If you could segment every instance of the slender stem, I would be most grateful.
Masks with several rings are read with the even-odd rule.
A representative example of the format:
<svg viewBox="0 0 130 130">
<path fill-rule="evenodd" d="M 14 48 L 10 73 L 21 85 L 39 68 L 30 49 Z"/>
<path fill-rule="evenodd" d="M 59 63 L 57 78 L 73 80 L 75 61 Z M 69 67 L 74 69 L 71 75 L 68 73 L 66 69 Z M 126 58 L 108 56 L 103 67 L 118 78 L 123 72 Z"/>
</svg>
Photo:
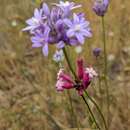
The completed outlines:
<svg viewBox="0 0 130 130">
<path fill-rule="evenodd" d="M 77 77 L 75 72 L 74 71 L 72 67 L 68 56 L 65 48 L 63 48 L 63 52 L 65 56 L 66 60 L 71 71 L 75 78 L 76 79 L 78 79 L 78 77 Z"/>
<path fill-rule="evenodd" d="M 71 95 L 68 90 L 67 92 L 70 104 L 71 114 L 72 118 L 71 116 L 73 124 L 74 127 L 74 122 L 76 122 L 77 123 L 77 127 L 79 130 L 78 123 L 78 122 L 76 116 L 74 112 L 72 100 Z"/>
<path fill-rule="evenodd" d="M 106 93 L 107 107 L 107 121 L 109 127 L 109 112 L 110 114 L 109 107 L 109 91 L 107 77 L 108 74 L 107 69 L 107 54 L 106 45 L 106 41 L 105 28 L 105 24 L 104 17 L 102 17 L 102 25 L 103 33 L 102 31 L 103 39 L 104 53 L 104 71 L 105 81 L 104 79 L 106 88 Z"/>
<path fill-rule="evenodd" d="M 98 71 L 99 69 L 98 74 L 98 86 L 99 90 L 98 88 L 100 99 L 100 108 L 102 111 L 102 91 L 101 78 L 100 65 L 98 58 L 99 57 L 96 57 L 97 67 Z"/>
<path fill-rule="evenodd" d="M 101 78 L 99 73 L 98 80 L 98 85 L 99 83 L 98 87 L 99 85 L 99 90 L 100 102 L 100 107 L 102 111 L 103 102 L 102 101 L 102 91 Z"/>
<path fill-rule="evenodd" d="M 71 113 L 72 124 L 72 128 L 74 125 L 74 112 L 72 102 L 71 96 L 68 90 L 67 93 L 69 100 Z"/>
<path fill-rule="evenodd" d="M 105 24 L 104 17 L 102 17 L 102 25 L 103 33 L 102 31 L 103 35 L 102 33 L 103 37 L 103 41 L 104 53 L 104 65 L 105 63 L 104 72 L 105 76 L 107 73 L 107 56 L 106 45 L 106 41 L 105 28 Z"/>
<path fill-rule="evenodd" d="M 95 124 L 98 129 L 101 130 L 96 120 L 92 111 L 91 110 L 91 109 L 84 96 L 82 94 L 82 98 L 87 106 L 91 116 L 92 117 Z"/>
<path fill-rule="evenodd" d="M 62 49 L 65 57 L 70 70 L 74 76 L 76 80 L 77 79 L 79 78 L 77 77 L 75 72 L 74 71 L 72 67 L 68 56 L 65 48 Z M 73 114 L 73 118 L 74 116 L 77 124 L 77 126 L 78 130 L 79 130 L 79 127 L 77 118 L 74 112 L 73 106 L 72 103 L 71 95 L 69 94 L 68 94 L 70 102 L 72 114 Z"/>
<path fill-rule="evenodd" d="M 105 129 L 108 130 L 106 122 L 104 117 L 99 107 L 95 101 L 91 98 L 87 92 L 86 90 L 85 93 L 87 97 L 88 97 L 95 106 L 100 114 L 104 123 Z"/>
</svg>

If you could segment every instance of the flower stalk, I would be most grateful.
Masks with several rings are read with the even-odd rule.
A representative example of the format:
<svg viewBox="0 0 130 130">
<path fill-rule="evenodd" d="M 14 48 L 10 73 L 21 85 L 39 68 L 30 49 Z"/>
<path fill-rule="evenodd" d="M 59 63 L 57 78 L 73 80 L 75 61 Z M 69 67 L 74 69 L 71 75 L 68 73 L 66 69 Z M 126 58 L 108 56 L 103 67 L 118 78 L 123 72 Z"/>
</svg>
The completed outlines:
<svg viewBox="0 0 130 130">
<path fill-rule="evenodd" d="M 98 124 L 91 109 L 88 103 L 83 95 L 82 94 L 82 98 L 87 106 L 88 109 L 90 113 L 91 117 L 93 120 L 96 126 L 99 130 L 101 130 L 101 129 Z"/>
<path fill-rule="evenodd" d="M 106 130 L 108 130 L 106 122 L 104 117 L 99 107 L 95 101 L 91 98 L 87 92 L 86 90 L 85 92 L 86 96 L 89 98 L 92 103 L 93 103 L 100 114 L 104 124 Z"/>
<path fill-rule="evenodd" d="M 70 70 L 71 70 L 72 73 L 76 80 L 78 80 L 78 78 L 75 72 L 72 67 L 68 56 L 66 51 L 65 47 L 62 49 L 66 60 Z"/>
<path fill-rule="evenodd" d="M 73 106 L 72 99 L 71 95 L 69 91 L 67 91 L 67 93 L 69 100 L 71 113 L 72 124 L 73 122 L 72 126 L 74 127 L 75 122 L 77 125 L 78 130 L 79 128 L 78 123 L 74 110 Z"/>
<path fill-rule="evenodd" d="M 110 114 L 109 105 L 109 89 L 107 77 L 108 73 L 107 68 L 107 55 L 106 42 L 106 37 L 105 30 L 105 26 L 104 15 L 102 18 L 102 34 L 103 40 L 104 54 L 104 78 L 106 90 L 106 94 L 107 106 L 107 122 L 109 126 L 109 112 Z"/>
<path fill-rule="evenodd" d="M 69 67 L 71 71 L 75 78 L 76 80 L 77 78 L 77 77 L 73 69 L 69 60 L 69 58 L 66 51 L 65 47 L 62 49 L 66 60 Z M 78 130 L 79 130 L 79 127 L 77 118 L 74 112 L 72 101 L 72 99 L 70 93 L 68 91 L 68 95 L 71 107 L 72 116 L 74 117 L 73 120 L 73 122 L 75 117 L 75 122 L 76 120 Z"/>
</svg>

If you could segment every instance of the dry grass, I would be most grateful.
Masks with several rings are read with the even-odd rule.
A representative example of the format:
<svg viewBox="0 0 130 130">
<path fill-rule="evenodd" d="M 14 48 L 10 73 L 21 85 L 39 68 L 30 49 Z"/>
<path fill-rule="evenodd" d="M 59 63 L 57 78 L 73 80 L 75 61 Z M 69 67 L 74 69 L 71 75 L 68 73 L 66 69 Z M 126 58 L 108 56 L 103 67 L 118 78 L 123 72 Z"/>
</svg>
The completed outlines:
<svg viewBox="0 0 130 130">
<path fill-rule="evenodd" d="M 62 94 L 57 93 L 55 89 L 56 74 L 58 69 L 51 59 L 53 52 L 53 48 L 50 49 L 50 54 L 48 59 L 44 58 L 39 50 L 32 50 L 30 41 L 28 36 L 20 31 L 25 25 L 25 19 L 31 16 L 34 8 L 39 5 L 29 0 L 0 0 L 0 130 L 57 130 L 63 128 L 71 127 L 72 123 L 69 110 L 69 105 L 67 94 L 66 92 Z M 111 4 L 105 20 L 106 20 L 107 36 L 107 42 L 109 57 L 109 70 L 110 80 L 109 84 L 110 88 L 110 98 L 111 102 L 110 111 L 110 130 L 127 130 L 130 126 L 130 93 L 130 38 L 130 19 L 129 14 L 130 10 L 129 8 L 130 4 L 129 0 L 111 0 Z M 83 10 L 86 11 L 87 17 L 91 22 L 94 34 L 92 39 L 88 40 L 84 47 L 84 51 L 83 54 L 88 63 L 94 64 L 96 62 L 91 52 L 92 48 L 97 47 L 102 47 L 101 40 L 101 27 L 100 20 L 91 10 L 91 6 L 92 4 L 90 0 L 81 0 L 84 6 Z M 75 92 L 72 91 L 73 100 L 76 113 L 81 127 L 88 127 L 87 119 L 88 117 L 86 113 L 85 107 L 82 101 L 77 97 Z M 95 97 L 96 101 L 100 103 L 101 102 L 103 103 L 104 111 L 106 105 L 103 99 L 99 95 L 98 90 L 98 86 L 99 85 L 95 84 L 95 90 L 92 86 L 89 89 L 90 94 Z M 76 57 L 75 51 L 71 56 L 72 58 Z M 36 0 L 38 4 L 39 0 Z M 45 1 L 49 2 L 48 0 Z"/>
</svg>

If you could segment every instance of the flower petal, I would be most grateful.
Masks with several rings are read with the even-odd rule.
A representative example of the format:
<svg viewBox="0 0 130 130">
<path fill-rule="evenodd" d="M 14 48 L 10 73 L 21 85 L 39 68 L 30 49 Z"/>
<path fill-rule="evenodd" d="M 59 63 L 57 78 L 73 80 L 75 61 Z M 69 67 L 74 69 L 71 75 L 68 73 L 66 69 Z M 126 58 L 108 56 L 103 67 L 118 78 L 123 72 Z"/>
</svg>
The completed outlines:
<svg viewBox="0 0 130 130">
<path fill-rule="evenodd" d="M 34 43 L 38 43 L 39 41 L 38 37 L 34 36 L 35 37 L 31 37 L 31 41 Z"/>
<path fill-rule="evenodd" d="M 74 23 L 75 24 L 79 23 L 79 21 L 80 21 L 78 16 L 74 13 L 73 15 Z"/>
<path fill-rule="evenodd" d="M 83 65 L 83 59 L 78 59 L 77 62 L 77 74 L 79 78 L 79 79 L 83 79 L 84 70 Z"/>
<path fill-rule="evenodd" d="M 34 17 L 39 19 L 41 17 L 38 9 L 36 8 L 34 11 Z"/>
<path fill-rule="evenodd" d="M 47 26 L 45 27 L 44 36 L 46 38 L 48 38 L 50 32 L 50 28 Z"/>
<path fill-rule="evenodd" d="M 57 48 L 61 49 L 62 48 L 66 45 L 65 44 L 63 41 L 60 41 L 57 45 L 56 44 Z"/>
<path fill-rule="evenodd" d="M 83 35 L 87 37 L 92 37 L 92 33 L 91 32 L 84 29 L 81 31 L 82 35 Z"/>
<path fill-rule="evenodd" d="M 81 23 L 81 25 L 83 28 L 87 28 L 88 27 L 90 23 L 87 21 L 83 21 L 83 23 Z"/>
<path fill-rule="evenodd" d="M 74 46 L 78 45 L 78 40 L 73 38 L 71 39 L 70 40 L 70 45 Z"/>
<path fill-rule="evenodd" d="M 45 15 L 48 15 L 46 16 L 50 15 L 50 10 L 47 4 L 45 3 L 44 2 L 42 8 L 43 10 Z"/>
<path fill-rule="evenodd" d="M 44 56 L 48 56 L 48 44 L 47 43 L 43 46 L 42 51 L 43 52 Z"/>
<path fill-rule="evenodd" d="M 64 89 L 63 86 L 63 82 L 60 80 L 58 80 L 56 84 L 56 88 L 58 92 L 59 90 L 61 93 Z"/>
<path fill-rule="evenodd" d="M 26 23 L 29 25 L 33 25 L 33 21 L 31 17 L 30 19 L 26 20 Z"/>
<path fill-rule="evenodd" d="M 73 83 L 65 82 L 64 83 L 63 88 L 66 89 L 70 89 L 74 88 L 74 84 Z"/>
<path fill-rule="evenodd" d="M 79 5 L 71 7 L 71 9 L 81 8 L 82 6 L 83 5 Z"/>
<path fill-rule="evenodd" d="M 83 85 L 85 89 L 88 88 L 89 84 L 90 86 L 90 81 L 89 74 L 84 73 L 83 78 Z"/>
<path fill-rule="evenodd" d="M 24 28 L 23 27 L 22 31 L 27 31 L 32 30 L 32 26 L 28 26 Z"/>
<path fill-rule="evenodd" d="M 67 36 L 69 37 L 73 37 L 74 35 L 75 34 L 73 29 L 69 29 L 67 32 Z"/>
<path fill-rule="evenodd" d="M 63 20 L 64 22 L 68 27 L 72 27 L 73 24 L 72 23 L 69 19 L 65 19 Z"/>
<path fill-rule="evenodd" d="M 82 44 L 84 44 L 85 40 L 82 34 L 78 33 L 76 33 L 76 37 L 78 41 Z"/>
</svg>

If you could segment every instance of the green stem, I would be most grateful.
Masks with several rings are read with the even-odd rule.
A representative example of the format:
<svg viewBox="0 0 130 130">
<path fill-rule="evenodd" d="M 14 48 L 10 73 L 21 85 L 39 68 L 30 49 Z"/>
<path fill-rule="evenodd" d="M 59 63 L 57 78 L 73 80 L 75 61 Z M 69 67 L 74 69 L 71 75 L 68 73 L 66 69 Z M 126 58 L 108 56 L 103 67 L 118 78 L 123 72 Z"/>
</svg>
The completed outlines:
<svg viewBox="0 0 130 130">
<path fill-rule="evenodd" d="M 106 122 L 104 117 L 99 107 L 95 101 L 91 98 L 87 92 L 86 90 L 85 93 L 87 96 L 95 106 L 100 114 L 104 123 L 105 129 L 108 130 Z"/>
<path fill-rule="evenodd" d="M 75 72 L 74 71 L 72 67 L 68 56 L 65 48 L 62 49 L 66 60 L 70 70 L 71 70 L 72 74 L 74 75 L 75 79 L 78 79 L 78 77 L 77 77 Z M 72 114 L 73 114 L 73 117 L 75 117 L 77 125 L 78 130 L 79 130 L 79 127 L 77 117 L 75 115 L 72 103 L 71 95 L 69 94 L 68 94 L 70 102 Z"/>
<path fill-rule="evenodd" d="M 74 122 L 78 123 L 77 124 L 77 126 L 78 130 L 79 130 L 78 122 L 76 116 L 74 112 L 72 101 L 71 95 L 68 90 L 67 92 L 70 104 L 71 113 L 72 117 L 71 116 L 72 120 L 73 125 L 72 125 L 74 128 Z"/>
<path fill-rule="evenodd" d="M 99 88 L 99 92 L 100 100 L 100 107 L 102 111 L 103 102 L 102 101 L 102 91 L 101 82 L 101 78 L 99 73 L 98 82 L 99 86 L 98 84 Z"/>
<path fill-rule="evenodd" d="M 75 72 L 74 71 L 72 67 L 68 56 L 65 48 L 63 48 L 63 52 L 64 54 L 69 67 L 76 80 L 79 78 L 77 77 Z"/>
<path fill-rule="evenodd" d="M 98 86 L 99 90 L 98 88 L 100 99 L 100 108 L 102 111 L 102 91 L 101 78 L 100 65 L 98 58 L 99 57 L 96 57 L 97 67 L 98 71 L 99 69 L 98 74 Z"/>
<path fill-rule="evenodd" d="M 70 105 L 71 114 L 72 124 L 72 128 L 74 125 L 74 112 L 72 102 L 71 96 L 68 90 L 67 93 L 69 99 Z"/>
<path fill-rule="evenodd" d="M 107 121 L 109 127 L 109 112 L 110 114 L 109 109 L 109 91 L 107 77 L 108 74 L 107 69 L 107 54 L 106 45 L 106 41 L 105 28 L 105 24 L 104 17 L 102 17 L 102 26 L 103 32 L 102 30 L 103 39 L 104 53 L 104 73 L 105 81 L 104 79 L 106 88 L 106 93 L 107 107 Z"/>
<path fill-rule="evenodd" d="M 96 120 L 92 111 L 91 110 L 91 109 L 84 96 L 82 94 L 82 98 L 87 106 L 88 109 L 90 113 L 91 117 L 92 117 L 95 124 L 98 129 L 101 130 Z"/>
</svg>

